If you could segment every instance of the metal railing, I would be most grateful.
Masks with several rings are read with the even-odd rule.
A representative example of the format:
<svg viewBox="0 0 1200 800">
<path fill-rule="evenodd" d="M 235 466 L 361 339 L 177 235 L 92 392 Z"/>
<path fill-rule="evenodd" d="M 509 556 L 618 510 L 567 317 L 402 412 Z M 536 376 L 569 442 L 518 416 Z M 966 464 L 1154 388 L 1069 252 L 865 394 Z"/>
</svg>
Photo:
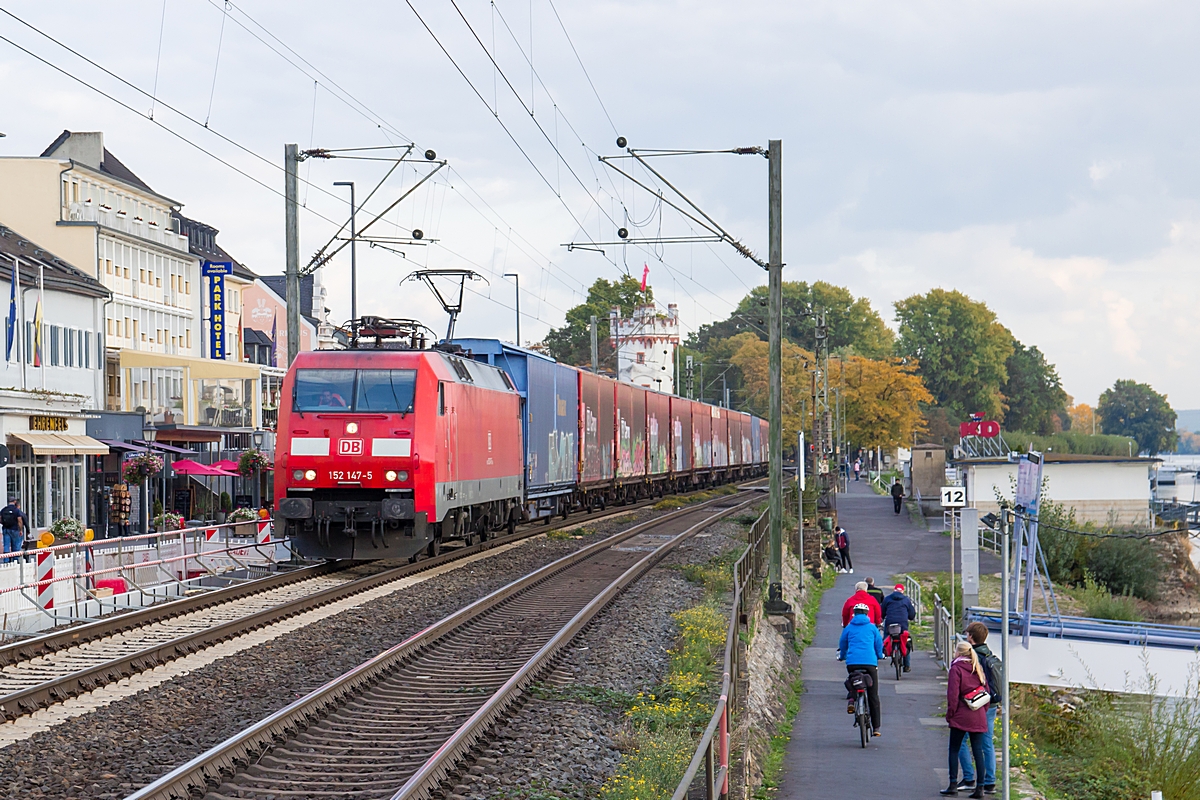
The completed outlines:
<svg viewBox="0 0 1200 800">
<path fill-rule="evenodd" d="M 948 668 L 953 655 L 953 650 L 960 638 L 955 629 L 955 624 L 948 609 L 944 605 L 940 596 L 935 592 L 934 597 L 934 608 L 933 631 L 935 654 L 944 668 Z"/>
<path fill-rule="evenodd" d="M 722 683 L 717 705 L 686 772 L 675 790 L 672 800 L 686 800 L 698 774 L 703 770 L 704 800 L 715 800 L 728 794 L 729 780 L 730 733 L 734 725 L 734 716 L 740 700 L 738 690 L 743 668 L 739 647 L 741 631 L 748 629 L 750 616 L 756 604 L 766 564 L 766 546 L 769 539 L 768 511 L 764 511 L 750 528 L 747 547 L 733 567 L 733 600 L 725 644 Z"/>
<path fill-rule="evenodd" d="M 916 624 L 921 624 L 923 614 L 922 591 L 922 586 L 918 581 L 908 574 L 902 576 L 906 594 L 913 602 L 916 612 Z"/>
</svg>

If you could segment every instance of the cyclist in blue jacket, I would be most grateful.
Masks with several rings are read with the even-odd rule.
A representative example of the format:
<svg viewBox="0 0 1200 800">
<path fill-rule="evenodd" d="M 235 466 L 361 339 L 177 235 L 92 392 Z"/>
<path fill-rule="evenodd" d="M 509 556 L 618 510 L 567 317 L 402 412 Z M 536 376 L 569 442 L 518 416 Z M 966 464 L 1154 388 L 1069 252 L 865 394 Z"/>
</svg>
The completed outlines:
<svg viewBox="0 0 1200 800">
<path fill-rule="evenodd" d="M 846 662 L 848 674 L 857 671 L 862 671 L 871 675 L 871 685 L 868 689 L 868 701 L 874 735 L 879 737 L 881 724 L 881 712 L 878 691 L 878 661 L 883 658 L 883 639 L 878 627 L 871 622 L 869 615 L 869 608 L 865 602 L 854 605 L 852 620 L 842 631 L 839 643 L 839 660 Z M 848 704 L 848 713 L 854 714 L 853 699 Z"/>
</svg>

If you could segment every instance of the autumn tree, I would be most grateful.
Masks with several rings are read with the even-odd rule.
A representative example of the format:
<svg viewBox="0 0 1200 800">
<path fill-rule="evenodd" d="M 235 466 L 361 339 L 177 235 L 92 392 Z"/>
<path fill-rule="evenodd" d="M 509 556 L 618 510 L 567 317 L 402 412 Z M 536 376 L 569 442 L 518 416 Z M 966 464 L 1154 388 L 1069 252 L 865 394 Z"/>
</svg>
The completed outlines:
<svg viewBox="0 0 1200 800">
<path fill-rule="evenodd" d="M 1104 432 L 1093 407 L 1084 402 L 1068 406 L 1067 412 L 1070 423 L 1069 429 L 1080 433 L 1093 434 L 1100 434 Z"/>
<path fill-rule="evenodd" d="M 1045 435 L 1054 434 L 1060 413 L 1064 415 L 1069 398 L 1062 385 L 1054 365 L 1049 363 L 1037 347 L 1014 342 L 1012 352 L 1006 363 L 1007 379 L 1001 389 L 1008 407 L 1004 417 L 1005 427 L 1010 430 Z"/>
<path fill-rule="evenodd" d="M 923 295 L 915 295 L 895 303 L 899 334 L 896 350 L 901 357 L 916 360 L 919 374 L 937 404 L 961 419 L 980 411 L 996 421 L 1002 419 L 1005 409 L 1003 387 L 1008 379 L 1006 364 L 1014 349 L 1013 337 L 984 303 L 974 301 L 958 291 L 934 289 Z"/>
<path fill-rule="evenodd" d="M 820 281 L 811 284 L 791 281 L 782 283 L 782 318 L 784 338 L 803 348 L 815 348 L 816 310 L 824 310 L 831 351 L 848 350 L 863 356 L 879 358 L 892 355 L 894 335 L 867 299 L 854 297 L 847 288 Z M 703 326 L 689 339 L 689 345 L 701 351 L 707 351 L 712 342 L 732 337 L 743 332 L 752 333 L 764 341 L 768 339 L 768 287 L 760 286 L 751 290 L 727 319 Z"/>
<path fill-rule="evenodd" d="M 808 427 L 806 409 L 810 414 L 811 373 L 816 361 L 811 353 L 787 340 L 782 342 L 781 379 L 783 438 L 786 447 L 797 441 L 797 432 Z M 734 349 L 729 362 L 740 371 L 743 384 L 743 401 L 734 406 L 765 418 L 769 415 L 769 344 L 751 333 L 745 332 L 730 338 L 727 343 Z"/>
<path fill-rule="evenodd" d="M 1105 433 L 1128 436 L 1136 440 L 1140 450 L 1152 456 L 1174 449 L 1178 435 L 1175 430 L 1176 416 L 1165 395 L 1158 393 L 1150 385 L 1129 380 L 1117 380 L 1113 387 L 1101 394 L 1096 411 Z"/>
<path fill-rule="evenodd" d="M 591 365 L 590 317 L 594 314 L 597 318 L 597 323 L 601 364 L 611 361 L 612 347 L 610 341 L 609 313 L 612 307 L 620 307 L 623 316 L 629 316 L 637 306 L 653 302 L 653 290 L 648 286 L 645 292 L 641 291 L 639 281 L 627 275 L 616 281 L 597 279 L 589 289 L 587 299 L 584 303 L 567 310 L 565 323 L 561 328 L 551 329 L 542 343 L 545 352 L 560 362 L 580 366 Z"/>
</svg>

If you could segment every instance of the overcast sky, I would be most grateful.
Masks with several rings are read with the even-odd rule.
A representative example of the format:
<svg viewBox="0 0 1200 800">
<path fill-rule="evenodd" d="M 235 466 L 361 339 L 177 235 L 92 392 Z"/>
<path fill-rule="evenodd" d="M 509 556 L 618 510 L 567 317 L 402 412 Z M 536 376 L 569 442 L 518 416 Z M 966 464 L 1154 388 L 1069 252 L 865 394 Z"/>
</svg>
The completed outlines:
<svg viewBox="0 0 1200 800">
<path fill-rule="evenodd" d="M 343 149 L 414 142 L 450 163 L 373 228 L 381 236 L 404 236 L 415 226 L 437 242 L 396 253 L 359 246 L 359 312 L 420 319 L 443 332 L 446 318 L 425 289 L 399 280 L 420 267 L 470 267 L 485 276 L 467 296 L 458 333 L 513 338 L 513 286 L 503 272 L 521 275 L 522 339 L 539 340 L 597 277 L 640 276 L 645 263 L 659 302 L 677 302 L 688 330 L 725 314 L 765 274 L 726 245 L 692 244 L 567 251 L 565 242 L 612 241 L 620 224 L 645 237 L 691 235 L 695 229 L 595 158 L 615 152 L 618 132 L 634 147 L 716 149 L 784 141 L 784 253 L 788 280 L 827 280 L 866 296 L 891 324 L 893 301 L 937 286 L 958 289 L 988 304 L 1021 341 L 1042 348 L 1077 401 L 1091 402 L 1118 377 L 1148 381 L 1180 408 L 1200 407 L 1200 378 L 1190 348 L 1199 293 L 1200 195 L 1197 6 L 1189 3 L 1071 2 L 580 2 L 456 0 L 420 0 L 358 3 L 173 0 L 51 4 L 23 0 L 6 4 L 10 11 L 149 93 L 199 123 L 187 119 L 153 102 L 2 14 L 0 34 L 134 107 L 136 114 L 0 40 L 1 155 L 36 155 L 63 129 L 105 131 L 107 147 L 155 189 L 184 203 L 184 212 L 218 227 L 223 247 L 261 274 L 283 271 L 282 144 Z M 754 156 L 708 155 L 658 160 L 655 167 L 733 234 L 761 253 L 766 247 L 766 161 Z M 356 180 L 360 201 L 391 166 L 385 162 L 312 160 L 302 165 L 302 261 L 324 244 L 347 214 L 347 199 L 333 181 Z M 335 321 L 349 318 L 349 258 L 340 256 L 326 270 Z M 396 171 L 361 213 L 381 210 L 429 169 L 415 164 Z M 228 162 L 223 165 L 170 130 Z"/>
</svg>

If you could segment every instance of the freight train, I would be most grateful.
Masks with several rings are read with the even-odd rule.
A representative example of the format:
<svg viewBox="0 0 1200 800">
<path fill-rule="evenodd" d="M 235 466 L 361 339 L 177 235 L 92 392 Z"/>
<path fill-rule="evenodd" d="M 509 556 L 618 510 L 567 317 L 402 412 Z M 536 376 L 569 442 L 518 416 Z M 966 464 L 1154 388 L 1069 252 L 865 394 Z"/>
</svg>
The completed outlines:
<svg viewBox="0 0 1200 800">
<path fill-rule="evenodd" d="M 650 390 L 558 363 L 540 353 L 487 339 L 459 339 L 427 349 L 391 349 L 383 336 L 372 346 L 300 353 L 284 378 L 277 429 L 275 482 L 276 516 L 302 555 L 310 558 L 343 559 L 415 558 L 420 554 L 436 555 L 447 540 L 474 543 L 523 522 L 591 510 L 764 474 L 768 457 L 767 423 L 752 415 Z"/>
</svg>

